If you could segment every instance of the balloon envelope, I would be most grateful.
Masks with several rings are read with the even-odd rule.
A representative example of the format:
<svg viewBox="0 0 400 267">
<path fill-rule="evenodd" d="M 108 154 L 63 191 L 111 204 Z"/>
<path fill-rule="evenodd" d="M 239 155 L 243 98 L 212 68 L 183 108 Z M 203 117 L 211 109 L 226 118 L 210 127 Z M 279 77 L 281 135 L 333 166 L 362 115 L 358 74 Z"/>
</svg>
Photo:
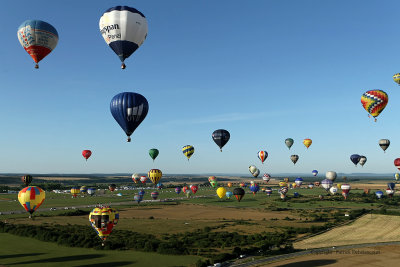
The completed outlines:
<svg viewBox="0 0 400 267">
<path fill-rule="evenodd" d="M 386 150 L 390 145 L 390 141 L 387 139 L 380 139 L 379 141 L 379 145 L 382 149 L 383 151 L 387 151 Z"/>
<path fill-rule="evenodd" d="M 110 106 L 110 110 L 112 115 L 117 122 L 124 131 L 128 138 L 128 142 L 130 142 L 130 137 L 132 134 L 145 118 L 147 115 L 149 108 L 148 102 L 145 97 L 140 94 L 132 92 L 124 92 L 114 96 L 111 101 Z"/>
<path fill-rule="evenodd" d="M 194 154 L 194 147 L 190 145 L 187 145 L 183 147 L 182 150 L 183 153 L 187 158 L 189 162 L 190 157 Z"/>
<path fill-rule="evenodd" d="M 326 179 L 333 181 L 331 182 L 335 181 L 337 177 L 337 173 L 334 171 L 329 171 L 327 172 L 326 173 Z"/>
<path fill-rule="evenodd" d="M 307 149 L 311 146 L 312 142 L 312 140 L 310 139 L 305 139 L 304 138 L 303 143 L 306 147 Z"/>
<path fill-rule="evenodd" d="M 154 148 L 149 150 L 149 154 L 150 156 L 153 160 L 154 161 L 159 154 L 159 150 Z"/>
<path fill-rule="evenodd" d="M 233 190 L 233 194 L 236 198 L 238 202 L 240 202 L 245 194 L 245 192 L 243 188 L 236 188 Z"/>
<path fill-rule="evenodd" d="M 82 156 L 86 159 L 87 162 L 87 159 L 91 156 L 92 152 L 89 150 L 83 150 L 82 152 Z"/>
<path fill-rule="evenodd" d="M 313 170 L 312 172 L 313 176 L 317 176 L 318 175 L 318 171 L 317 170 Z"/>
<path fill-rule="evenodd" d="M 25 50 L 32 58 L 36 64 L 35 68 L 38 68 L 38 63 L 51 52 L 55 49 L 59 39 L 57 31 L 53 26 L 46 22 L 39 20 L 26 20 L 19 26 L 17 34 L 19 41 L 21 45 Z"/>
<path fill-rule="evenodd" d="M 89 216 L 89 220 L 91 225 L 96 232 L 99 237 L 102 241 L 105 241 L 112 231 L 114 226 L 118 223 L 119 218 L 119 214 L 118 211 L 110 207 L 97 207 L 90 212 Z"/>
<path fill-rule="evenodd" d="M 32 176 L 30 175 L 25 175 L 21 177 L 22 182 L 27 186 L 29 186 L 29 185 L 32 181 Z"/>
<path fill-rule="evenodd" d="M 148 176 L 155 186 L 157 184 L 162 177 L 162 172 L 158 169 L 152 169 L 148 172 Z"/>
<path fill-rule="evenodd" d="M 212 134 L 212 138 L 214 141 L 219 147 L 222 153 L 222 147 L 229 141 L 230 137 L 230 133 L 226 130 L 222 129 L 217 129 L 219 130 L 215 130 Z"/>
<path fill-rule="evenodd" d="M 20 203 L 24 208 L 25 210 L 31 214 L 37 210 L 41 205 L 45 199 L 45 191 L 38 187 L 34 186 L 28 186 L 19 191 L 18 195 L 18 199 Z"/>
<path fill-rule="evenodd" d="M 267 151 L 259 151 L 257 154 L 258 157 L 262 163 L 263 165 L 263 163 L 268 156 L 268 155 Z"/>
<path fill-rule="evenodd" d="M 219 198 L 221 198 L 221 199 L 226 196 L 226 192 L 227 193 L 225 188 L 223 187 L 219 187 L 216 192 Z"/>
<path fill-rule="evenodd" d="M 360 157 L 359 164 L 362 166 L 364 166 L 365 162 L 366 164 L 367 158 L 366 157 L 361 155 Z"/>
<path fill-rule="evenodd" d="M 383 111 L 386 106 L 388 102 L 388 96 L 384 91 L 380 90 L 371 90 L 366 92 L 362 95 L 361 100 L 362 105 L 367 112 L 372 116 L 376 118 Z"/>
<path fill-rule="evenodd" d="M 136 51 L 142 44 L 147 37 L 148 27 L 147 21 L 144 14 L 134 8 L 126 6 L 117 6 L 106 10 L 100 19 L 99 24 L 100 31 L 105 41 L 120 59 L 122 63 L 121 68 L 125 68 L 124 60 Z"/>
<path fill-rule="evenodd" d="M 285 141 L 286 146 L 290 149 L 294 142 L 295 141 L 291 138 L 287 138 Z"/>
<path fill-rule="evenodd" d="M 358 163 L 359 163 L 360 159 L 361 156 L 357 154 L 354 154 L 350 156 L 350 160 L 355 164 L 356 167 Z"/>
<path fill-rule="evenodd" d="M 290 158 L 293 163 L 296 164 L 297 160 L 298 162 L 299 156 L 297 155 L 291 155 Z"/>
</svg>

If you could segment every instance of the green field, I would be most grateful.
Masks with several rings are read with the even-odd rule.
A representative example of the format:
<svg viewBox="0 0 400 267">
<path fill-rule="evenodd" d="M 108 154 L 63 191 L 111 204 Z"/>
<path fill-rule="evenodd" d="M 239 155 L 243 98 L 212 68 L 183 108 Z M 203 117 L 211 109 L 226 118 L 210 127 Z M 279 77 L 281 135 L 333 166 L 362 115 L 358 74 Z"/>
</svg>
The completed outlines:
<svg viewBox="0 0 400 267">
<path fill-rule="evenodd" d="M 164 255 L 155 253 L 148 253 L 132 251 L 114 251 L 98 250 L 82 248 L 74 248 L 59 246 L 57 244 L 38 241 L 38 240 L 1 233 L 0 236 L 0 264 L 14 266 L 108 266 L 191 266 L 201 257 L 191 256 Z"/>
</svg>

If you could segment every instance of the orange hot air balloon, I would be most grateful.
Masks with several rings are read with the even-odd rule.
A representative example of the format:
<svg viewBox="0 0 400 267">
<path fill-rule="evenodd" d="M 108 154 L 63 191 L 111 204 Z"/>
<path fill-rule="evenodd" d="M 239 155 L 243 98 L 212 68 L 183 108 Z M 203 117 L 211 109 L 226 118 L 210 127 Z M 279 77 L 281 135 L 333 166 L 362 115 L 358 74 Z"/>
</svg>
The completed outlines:
<svg viewBox="0 0 400 267">
<path fill-rule="evenodd" d="M 386 106 L 388 102 L 388 97 L 387 93 L 381 90 L 371 90 L 364 93 L 361 98 L 361 102 L 364 109 L 372 116 L 376 119 Z"/>
<path fill-rule="evenodd" d="M 305 139 L 304 138 L 303 143 L 306 147 L 307 149 L 311 146 L 312 142 L 312 140 L 310 139 Z"/>
<path fill-rule="evenodd" d="M 232 187 L 232 183 L 230 182 L 228 182 L 227 185 L 229 188 Z"/>
</svg>

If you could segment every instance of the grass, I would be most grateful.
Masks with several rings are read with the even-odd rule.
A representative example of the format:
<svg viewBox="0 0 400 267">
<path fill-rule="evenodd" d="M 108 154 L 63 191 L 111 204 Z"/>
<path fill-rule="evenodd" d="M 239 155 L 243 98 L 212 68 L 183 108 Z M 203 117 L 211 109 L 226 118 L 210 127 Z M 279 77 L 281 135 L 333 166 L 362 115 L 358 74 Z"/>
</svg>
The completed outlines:
<svg viewBox="0 0 400 267">
<path fill-rule="evenodd" d="M 0 264 L 16 266 L 110 266 L 188 266 L 192 265 L 201 257 L 193 256 L 187 256 L 165 255 L 154 253 L 150 253 L 131 251 L 113 251 L 63 247 L 52 243 L 43 242 L 28 238 L 15 236 L 10 234 L 2 234 L 0 236 Z"/>
</svg>

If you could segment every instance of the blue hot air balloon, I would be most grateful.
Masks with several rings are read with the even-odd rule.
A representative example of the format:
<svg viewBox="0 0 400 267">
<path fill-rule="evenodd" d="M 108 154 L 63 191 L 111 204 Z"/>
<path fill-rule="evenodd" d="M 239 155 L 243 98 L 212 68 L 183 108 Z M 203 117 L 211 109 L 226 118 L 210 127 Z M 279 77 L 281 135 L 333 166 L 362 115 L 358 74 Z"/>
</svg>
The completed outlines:
<svg viewBox="0 0 400 267">
<path fill-rule="evenodd" d="M 176 187 L 175 190 L 176 193 L 179 194 L 180 194 L 181 190 L 181 187 Z"/>
<path fill-rule="evenodd" d="M 357 154 L 354 154 L 350 156 L 350 160 L 355 164 L 356 167 L 359 162 L 361 157 L 361 156 Z"/>
<path fill-rule="evenodd" d="M 147 37 L 148 27 L 147 21 L 144 15 L 139 11 L 134 8 L 126 6 L 117 6 L 107 9 L 100 19 L 99 24 L 100 31 L 105 41 L 120 59 L 122 63 L 121 68 L 125 69 L 124 60 L 127 58 L 139 48 Z"/>
<path fill-rule="evenodd" d="M 377 198 L 379 199 L 383 196 L 383 192 L 379 190 L 380 191 L 376 191 L 375 193 Z"/>
<path fill-rule="evenodd" d="M 111 101 L 110 106 L 110 110 L 114 118 L 118 123 L 124 131 L 128 137 L 128 142 L 132 141 L 131 140 L 130 136 L 136 129 L 145 118 L 148 112 L 149 106 L 147 101 L 145 97 L 137 93 L 129 92 L 124 92 L 114 96 Z"/>
<path fill-rule="evenodd" d="M 233 193 L 231 191 L 227 191 L 226 194 L 226 198 L 230 199 L 232 197 Z"/>
<path fill-rule="evenodd" d="M 143 197 L 145 194 L 145 192 L 142 188 L 138 193 L 138 195 Z"/>
<path fill-rule="evenodd" d="M 392 183 L 388 183 L 387 185 L 390 190 L 394 190 L 396 184 L 391 182 Z"/>
<path fill-rule="evenodd" d="M 312 172 L 313 176 L 317 176 L 318 175 L 318 171 L 317 170 L 313 170 Z"/>
</svg>

